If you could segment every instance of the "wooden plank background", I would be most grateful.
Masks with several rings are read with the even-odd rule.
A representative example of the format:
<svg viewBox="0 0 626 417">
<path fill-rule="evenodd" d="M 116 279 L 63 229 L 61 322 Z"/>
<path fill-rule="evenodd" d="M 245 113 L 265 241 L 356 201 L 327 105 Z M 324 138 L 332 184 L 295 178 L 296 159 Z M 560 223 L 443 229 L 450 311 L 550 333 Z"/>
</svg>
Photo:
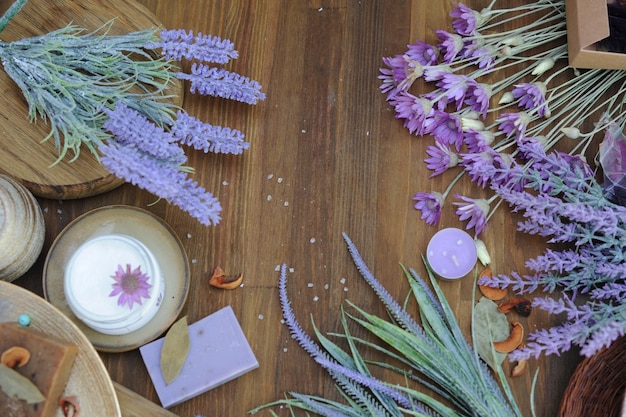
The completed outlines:
<svg viewBox="0 0 626 417">
<path fill-rule="evenodd" d="M 398 300 L 404 299 L 408 288 L 398 263 L 402 263 L 424 273 L 420 258 L 429 239 L 440 227 L 461 226 L 449 204 L 438 227 L 424 225 L 410 199 L 416 191 L 444 190 L 453 174 L 430 179 L 422 161 L 430 140 L 409 135 L 379 91 L 378 75 L 382 57 L 404 52 L 405 45 L 419 38 L 433 41 L 433 30 L 452 27 L 448 15 L 453 4 L 445 0 L 281 0 L 188 0 L 182 3 L 163 0 L 139 0 L 168 28 L 184 28 L 232 39 L 241 56 L 225 67 L 260 81 L 268 99 L 255 106 L 186 94 L 183 107 L 191 114 L 213 124 L 240 129 L 252 146 L 243 156 L 224 156 L 189 152 L 190 165 L 196 168 L 195 179 L 219 198 L 223 207 L 222 222 L 216 227 L 204 227 L 183 212 L 128 184 L 102 195 L 76 200 L 40 200 L 48 227 L 43 255 L 33 269 L 16 283 L 40 292 L 43 258 L 54 237 L 75 217 L 93 208 L 111 204 L 128 204 L 148 209 L 168 222 L 180 237 L 191 262 L 192 289 L 184 312 L 191 323 L 225 306 L 231 304 L 260 363 L 261 368 L 170 410 L 181 416 L 244 416 L 249 409 L 283 397 L 290 391 L 337 397 L 332 380 L 300 349 L 281 322 L 276 266 L 284 262 L 290 266 L 288 289 L 297 317 L 307 331 L 312 332 L 311 317 L 323 332 L 341 331 L 340 306 L 347 299 L 375 313 L 385 314 L 371 290 L 361 280 L 348 255 L 340 233 L 346 232 L 358 247 L 374 273 Z M 538 416 L 555 416 L 564 389 L 579 357 L 572 352 L 531 362 L 529 373 L 511 382 L 523 410 L 530 417 L 529 390 L 532 373 L 540 368 L 535 398 Z M 501 208 L 491 221 L 483 236 L 492 255 L 494 271 L 505 273 L 523 268 L 525 259 L 542 251 L 544 241 L 514 232 L 516 219 Z M 121 354 L 101 354 L 114 380 L 152 400 L 159 401 L 137 350 Z M 473 284 L 469 278 L 458 282 L 441 283 L 464 329 L 468 333 Z M 229 274 L 244 273 L 244 287 L 231 291 L 216 290 L 207 284 L 212 270 L 219 265 Z M 522 320 L 528 330 L 547 326 L 555 319 L 534 311 L 530 318 Z M 455 191 L 480 196 L 479 192 L 470 184 L 461 181 Z M 479 8 L 486 5 L 477 0 L 470 3 Z"/>
</svg>

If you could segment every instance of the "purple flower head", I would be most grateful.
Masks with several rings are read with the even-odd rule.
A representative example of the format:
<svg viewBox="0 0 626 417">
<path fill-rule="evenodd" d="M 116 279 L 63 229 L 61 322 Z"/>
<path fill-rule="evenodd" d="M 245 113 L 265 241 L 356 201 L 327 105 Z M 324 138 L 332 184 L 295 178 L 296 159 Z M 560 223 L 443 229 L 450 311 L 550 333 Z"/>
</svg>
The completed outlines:
<svg viewBox="0 0 626 417">
<path fill-rule="evenodd" d="M 194 217 L 203 225 L 217 224 L 220 220 L 221 204 L 210 193 L 206 191 L 195 182 L 188 178 L 186 173 L 181 170 L 180 166 L 158 160 L 135 147 L 123 145 L 114 141 L 99 145 L 99 150 L 102 155 L 100 159 L 103 166 L 114 175 L 126 181 L 158 196 L 179 207 Z"/>
<path fill-rule="evenodd" d="M 209 67 L 206 65 L 193 63 L 191 67 L 191 75 L 180 71 L 175 74 L 177 78 L 191 82 L 190 92 L 236 100 L 250 104 L 256 104 L 258 100 L 264 100 L 265 94 L 260 91 L 261 87 L 259 83 L 244 76 L 221 69 Z"/>
<path fill-rule="evenodd" d="M 526 83 L 518 84 L 512 91 L 513 96 L 517 99 L 519 99 L 519 105 L 526 110 L 531 110 L 536 109 L 539 116 L 543 117 L 545 114 L 547 109 L 545 96 L 546 92 L 546 85 L 542 82 L 535 82 L 533 83 Z"/>
<path fill-rule="evenodd" d="M 430 225 L 434 225 L 438 223 L 441 215 L 444 199 L 442 194 L 437 192 L 425 193 L 427 192 L 417 192 L 413 198 L 416 202 L 414 208 L 422 212 L 421 219 Z"/>
<path fill-rule="evenodd" d="M 578 155 L 572 155 L 564 152 L 556 151 L 557 159 L 563 161 L 568 168 L 569 166 L 569 171 L 573 173 L 579 173 L 586 179 L 590 179 L 594 178 L 594 174 L 593 170 L 588 163 L 582 156 Z"/>
<path fill-rule="evenodd" d="M 181 164 L 185 162 L 186 158 L 182 149 L 178 146 L 170 135 L 138 112 L 128 107 L 122 103 L 117 103 L 113 110 L 104 109 L 108 117 L 103 126 L 111 133 L 116 141 L 121 144 L 135 147 L 145 153 L 159 160 L 166 160 L 175 164 Z"/>
<path fill-rule="evenodd" d="M 464 136 L 463 140 L 466 145 L 470 153 L 479 153 L 489 149 L 494 140 L 494 135 L 491 131 L 487 130 L 483 130 L 479 131 L 477 130 L 471 129 L 464 132 Z"/>
<path fill-rule="evenodd" d="M 244 141 L 244 135 L 238 130 L 211 125 L 203 122 L 190 115 L 185 112 L 179 111 L 176 120 L 172 126 L 170 132 L 172 136 L 183 144 L 192 146 L 195 149 L 204 151 L 205 153 L 210 152 L 229 154 L 241 154 L 245 150 L 249 148 L 249 143 Z"/>
<path fill-rule="evenodd" d="M 128 304 L 129 309 L 132 309 L 134 303 L 142 305 L 142 298 L 150 298 L 149 289 L 153 286 L 147 282 L 151 279 L 142 272 L 140 266 L 131 270 L 131 265 L 127 263 L 125 269 L 119 264 L 114 275 L 110 276 L 116 281 L 112 284 L 113 290 L 108 296 L 113 297 L 119 295 L 117 302 L 118 306 L 124 306 L 124 304 Z"/>
<path fill-rule="evenodd" d="M 427 168 L 434 172 L 429 177 L 433 177 L 442 173 L 448 169 L 457 166 L 458 162 L 458 156 L 446 145 L 436 141 L 436 146 L 429 146 L 425 152 L 430 156 L 423 161 L 427 164 Z"/>
<path fill-rule="evenodd" d="M 436 30 L 436 35 L 440 41 L 438 46 L 442 51 L 444 55 L 442 60 L 446 63 L 452 63 L 459 54 L 463 49 L 465 45 L 463 39 L 460 35 L 450 33 L 446 31 L 442 30 Z"/>
<path fill-rule="evenodd" d="M 460 35 L 466 36 L 474 34 L 476 30 L 482 22 L 482 17 L 480 13 L 461 3 L 457 3 L 450 14 L 450 16 L 454 19 L 452 23 L 456 33 Z"/>
<path fill-rule="evenodd" d="M 501 115 L 497 120 L 499 124 L 498 129 L 504 133 L 508 136 L 514 136 L 519 137 L 523 136 L 529 123 L 530 123 L 531 119 L 528 113 L 522 111 L 517 113 L 505 113 Z"/>
<path fill-rule="evenodd" d="M 431 45 L 419 39 L 416 43 L 407 45 L 408 49 L 406 53 L 407 56 L 424 66 L 429 66 L 434 65 L 437 61 L 437 50 Z"/>
<path fill-rule="evenodd" d="M 380 74 L 377 78 L 382 81 L 380 87 L 381 92 L 387 95 L 387 100 L 394 97 L 396 93 L 397 83 L 394 77 L 394 70 L 387 68 L 379 68 Z M 383 58 L 383 62 L 386 60 Z"/>
<path fill-rule="evenodd" d="M 490 85 L 475 82 L 466 90 L 465 104 L 469 106 L 474 111 L 479 112 L 485 119 L 489 106 L 489 102 L 492 94 L 492 90 Z"/>
<path fill-rule="evenodd" d="M 461 221 L 469 220 L 466 226 L 466 229 L 474 228 L 476 235 L 479 235 L 485 228 L 489 211 L 489 202 L 484 199 L 473 199 L 465 196 L 455 195 L 455 197 L 464 201 L 453 203 L 458 207 L 456 213 Z"/>
<path fill-rule="evenodd" d="M 474 89 L 477 83 L 471 78 L 464 75 L 459 75 L 451 73 L 446 73 L 436 84 L 442 91 L 445 95 L 446 99 L 452 101 L 456 102 L 456 109 L 460 110 L 464 103 L 465 98 L 468 94 L 468 90 Z"/>
<path fill-rule="evenodd" d="M 490 70 L 494 69 L 495 65 L 495 54 L 493 49 L 489 46 L 483 45 L 473 44 L 471 48 L 466 46 L 466 51 L 465 56 L 468 58 L 472 58 L 474 63 L 481 69 Z"/>
<path fill-rule="evenodd" d="M 587 357 L 591 357 L 601 350 L 610 346 L 612 342 L 623 336 L 626 332 L 626 324 L 622 321 L 610 321 L 599 329 L 595 331 L 591 337 L 587 339 L 586 343 L 581 347 L 581 354 Z"/>
<path fill-rule="evenodd" d="M 217 37 L 200 33 L 194 36 L 193 31 L 188 32 L 182 30 L 163 30 L 160 34 L 161 38 L 161 42 L 148 44 L 146 47 L 152 49 L 161 48 L 162 54 L 167 59 L 174 59 L 179 61 L 183 58 L 190 60 L 194 59 L 207 62 L 223 64 L 238 57 L 238 53 L 234 48 L 234 44 L 228 39 L 223 40 Z"/>
<path fill-rule="evenodd" d="M 421 63 L 405 54 L 406 55 L 397 55 L 391 58 L 383 58 L 383 62 L 390 68 L 391 73 L 385 73 L 379 78 L 383 79 L 383 86 L 389 91 L 389 86 L 384 86 L 385 83 L 392 84 L 394 88 L 405 91 L 409 89 L 414 82 L 423 75 L 423 67 Z"/>
<path fill-rule="evenodd" d="M 433 116 L 432 123 L 429 127 L 428 132 L 434 136 L 437 140 L 450 145 L 455 145 L 457 150 L 461 148 L 463 141 L 463 137 L 462 124 L 459 116 L 440 111 L 435 111 Z"/>
<path fill-rule="evenodd" d="M 430 82 L 436 82 L 440 80 L 447 74 L 452 73 L 452 69 L 446 65 L 436 65 L 438 66 L 428 67 L 424 68 L 424 72 L 423 76 L 425 81 Z"/>
<path fill-rule="evenodd" d="M 397 95 L 390 101 L 395 108 L 396 118 L 400 119 L 404 119 L 404 126 L 408 129 L 411 134 L 415 134 L 421 136 L 426 133 L 430 125 L 430 121 L 434 115 L 434 111 L 431 102 L 425 98 L 417 97 L 407 92 L 399 91 Z"/>
<path fill-rule="evenodd" d="M 464 167 L 465 171 L 470 178 L 472 182 L 475 182 L 479 186 L 483 188 L 490 182 L 495 173 L 495 169 L 493 164 L 497 154 L 492 148 L 486 146 L 486 148 L 476 153 L 472 153 L 462 154 L 461 157 L 460 165 Z"/>
</svg>

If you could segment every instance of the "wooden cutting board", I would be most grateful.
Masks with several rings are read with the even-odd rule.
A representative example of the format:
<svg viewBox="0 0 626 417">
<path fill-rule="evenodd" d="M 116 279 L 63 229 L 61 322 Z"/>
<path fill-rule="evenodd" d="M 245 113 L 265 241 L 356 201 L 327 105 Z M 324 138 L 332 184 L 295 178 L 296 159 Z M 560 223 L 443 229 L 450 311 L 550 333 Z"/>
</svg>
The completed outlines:
<svg viewBox="0 0 626 417">
<path fill-rule="evenodd" d="M 72 155 L 55 165 L 51 166 L 57 159 L 58 153 L 52 140 L 41 142 L 50 131 L 49 126 L 40 119 L 33 123 L 29 122 L 27 104 L 20 90 L 4 71 L 0 69 L 0 172 L 13 176 L 37 196 L 56 199 L 70 199 L 86 197 L 104 192 L 120 185 L 124 182 L 109 174 L 85 147 L 77 159 L 70 162 Z M 116 35 L 138 30 L 161 26 L 152 13 L 132 0 L 30 0 L 0 35 L 1 41 L 9 41 L 42 34 L 71 24 L 88 29 L 97 29 L 110 20 L 116 19 L 109 33 Z M 176 104 L 182 104 L 182 83 L 176 83 L 171 91 L 176 97 Z M 13 1 L 0 0 L 0 10 L 3 14 Z"/>
</svg>

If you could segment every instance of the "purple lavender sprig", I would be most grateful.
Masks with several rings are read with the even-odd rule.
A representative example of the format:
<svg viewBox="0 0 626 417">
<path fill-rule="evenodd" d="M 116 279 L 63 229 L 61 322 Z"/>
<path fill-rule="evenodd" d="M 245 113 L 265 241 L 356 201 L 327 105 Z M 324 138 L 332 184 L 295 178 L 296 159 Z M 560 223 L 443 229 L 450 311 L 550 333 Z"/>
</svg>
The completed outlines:
<svg viewBox="0 0 626 417">
<path fill-rule="evenodd" d="M 229 40 L 206 34 L 199 33 L 194 36 L 193 31 L 186 31 L 182 29 L 176 30 L 167 30 L 163 29 L 160 34 L 160 41 L 148 43 L 146 47 L 150 49 L 155 49 L 160 48 L 163 56 L 167 59 L 172 59 L 180 61 L 184 58 L 188 60 L 198 60 L 203 62 L 224 64 L 230 60 L 238 58 L 238 53 L 234 48 L 234 44 Z"/>
<path fill-rule="evenodd" d="M 518 230 L 547 237 L 547 243 L 566 243 L 568 247 L 558 250 L 547 248 L 543 254 L 527 261 L 525 266 L 533 272 L 529 274 L 512 273 L 496 275 L 492 278 L 481 278 L 478 283 L 501 287 L 509 287 L 519 293 L 530 293 L 539 289 L 547 293 L 557 294 L 556 300 L 535 298 L 533 305 L 554 314 L 566 314 L 564 322 L 551 328 L 537 331 L 530 335 L 526 347 L 512 354 L 511 360 L 527 359 L 545 354 L 557 354 L 578 346 L 582 355 L 591 356 L 626 333 L 626 305 L 623 301 L 626 287 L 626 208 L 615 204 L 604 197 L 602 187 L 597 182 L 590 167 L 580 158 L 558 152 L 546 153 L 537 141 L 527 140 L 520 144 L 523 158 L 530 158 L 527 169 L 520 174 L 529 189 L 521 191 L 505 185 L 493 186 L 496 193 L 511 205 L 513 211 L 520 211 L 525 219 L 518 223 Z M 588 301 L 579 305 L 573 302 L 583 293 Z"/>
<path fill-rule="evenodd" d="M 249 149 L 250 144 L 244 141 L 244 134 L 237 130 L 224 127 L 215 126 L 205 123 L 186 113 L 178 111 L 176 122 L 173 125 L 170 132 L 173 137 L 181 143 L 192 147 L 195 149 L 204 151 L 205 153 L 209 152 L 240 155 L 245 150 Z"/>
<path fill-rule="evenodd" d="M 249 104 L 255 104 L 260 100 L 264 100 L 265 94 L 260 91 L 261 87 L 259 83 L 247 77 L 235 73 L 201 64 L 193 63 L 191 67 L 191 73 L 177 72 L 176 77 L 182 80 L 186 80 L 191 82 L 190 91 L 194 93 L 219 97 L 227 99 L 231 99 Z"/>
</svg>

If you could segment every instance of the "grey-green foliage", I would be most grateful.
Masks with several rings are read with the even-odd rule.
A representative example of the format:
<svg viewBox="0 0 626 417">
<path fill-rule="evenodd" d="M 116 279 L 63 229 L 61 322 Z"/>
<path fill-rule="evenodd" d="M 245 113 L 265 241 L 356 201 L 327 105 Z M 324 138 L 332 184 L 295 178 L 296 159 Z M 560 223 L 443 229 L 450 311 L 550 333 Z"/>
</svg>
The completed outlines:
<svg viewBox="0 0 626 417">
<path fill-rule="evenodd" d="M 282 268 L 280 283 L 281 301 L 285 321 L 296 340 L 337 381 L 337 388 L 346 402 L 336 401 L 318 396 L 294 393 L 285 399 L 250 410 L 254 413 L 264 408 L 278 405 L 287 406 L 293 414 L 299 409 L 325 416 L 441 416 L 445 417 L 472 416 L 497 417 L 523 417 L 501 367 L 496 367 L 496 377 L 466 340 L 446 299 L 428 265 L 429 281 L 421 279 L 414 270 L 403 269 L 418 307 L 419 320 L 414 320 L 406 308 L 397 303 L 369 270 L 352 242 L 344 235 L 348 248 L 359 271 L 388 310 L 390 318 L 383 318 L 369 313 L 349 302 L 354 313 L 342 312 L 343 333 L 333 335 L 347 341 L 348 349 L 344 350 L 315 328 L 318 344 L 305 333 L 296 320 L 286 296 L 286 267 Z M 378 367 L 398 372 L 406 383 L 402 385 L 389 383 L 372 376 L 371 367 Z M 358 324 L 374 336 L 374 340 L 354 337 L 351 333 L 349 323 Z M 385 354 L 390 361 L 368 361 L 361 354 L 369 349 Z M 420 385 L 434 391 L 437 395 L 428 395 L 419 390 Z"/>
<path fill-rule="evenodd" d="M 69 26 L 38 36 L 10 42 L 0 42 L 0 57 L 5 71 L 20 88 L 28 104 L 30 121 L 40 118 L 50 125 L 50 134 L 45 139 L 53 138 L 61 160 L 70 149 L 77 157 L 82 143 L 96 155 L 97 146 L 110 135 L 102 127 L 107 116 L 102 109 L 112 109 L 118 101 L 138 111 L 150 120 L 162 126 L 172 121 L 176 107 L 167 95 L 166 90 L 173 78 L 170 61 L 152 55 L 144 46 L 159 41 L 156 29 L 143 30 L 118 36 L 108 35 L 111 22 L 95 31 L 87 33 L 82 29 Z"/>
</svg>

